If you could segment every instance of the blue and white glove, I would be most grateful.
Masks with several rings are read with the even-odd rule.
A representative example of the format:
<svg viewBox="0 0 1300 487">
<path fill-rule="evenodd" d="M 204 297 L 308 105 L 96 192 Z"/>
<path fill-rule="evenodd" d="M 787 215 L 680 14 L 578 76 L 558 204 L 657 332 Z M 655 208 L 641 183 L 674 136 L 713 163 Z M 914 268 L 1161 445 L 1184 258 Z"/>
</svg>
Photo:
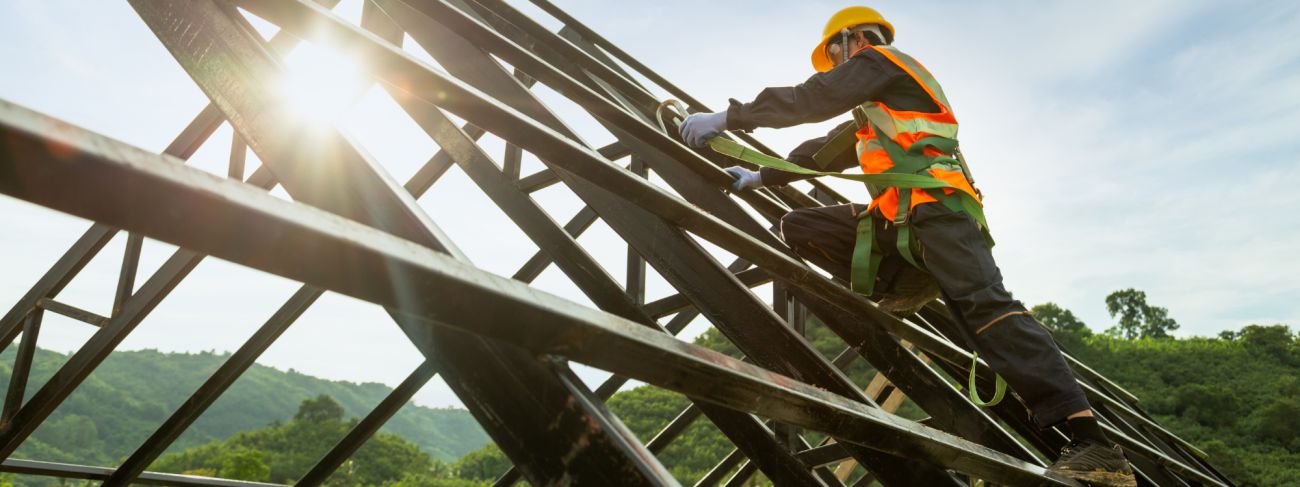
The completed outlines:
<svg viewBox="0 0 1300 487">
<path fill-rule="evenodd" d="M 734 178 L 731 188 L 732 192 L 759 188 L 764 186 L 760 171 L 754 171 L 738 166 L 730 166 L 723 170 Z"/>
<path fill-rule="evenodd" d="M 727 111 L 691 114 L 683 121 L 680 127 L 680 132 L 683 139 L 689 146 L 700 148 L 706 145 L 707 140 L 716 136 L 726 129 Z"/>
</svg>

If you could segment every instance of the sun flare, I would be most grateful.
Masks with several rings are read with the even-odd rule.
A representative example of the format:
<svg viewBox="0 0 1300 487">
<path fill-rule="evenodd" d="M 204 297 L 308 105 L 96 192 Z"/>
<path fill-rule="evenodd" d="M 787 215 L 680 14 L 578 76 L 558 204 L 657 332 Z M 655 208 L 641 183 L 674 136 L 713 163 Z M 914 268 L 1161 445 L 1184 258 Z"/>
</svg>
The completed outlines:
<svg viewBox="0 0 1300 487">
<path fill-rule="evenodd" d="M 277 88 L 280 96 L 289 111 L 298 117 L 314 125 L 334 125 L 345 116 L 361 93 L 363 78 L 356 62 L 342 53 L 326 48 L 305 43 L 288 55 L 285 61 L 286 70 Z"/>
</svg>

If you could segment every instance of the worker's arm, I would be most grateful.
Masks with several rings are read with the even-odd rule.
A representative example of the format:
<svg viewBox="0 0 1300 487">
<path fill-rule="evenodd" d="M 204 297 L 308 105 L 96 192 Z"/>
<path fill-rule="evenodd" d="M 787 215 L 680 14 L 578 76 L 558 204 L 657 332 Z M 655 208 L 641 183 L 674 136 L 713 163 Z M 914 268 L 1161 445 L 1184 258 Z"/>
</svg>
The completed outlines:
<svg viewBox="0 0 1300 487">
<path fill-rule="evenodd" d="M 803 142 L 790 153 L 786 160 L 802 167 L 825 172 L 838 172 L 858 165 L 856 151 L 851 148 L 843 152 L 827 163 L 826 167 L 819 167 L 813 157 L 828 141 L 847 127 L 856 122 L 849 120 L 830 130 L 826 136 L 816 138 Z M 808 179 L 815 176 L 783 171 L 766 167 L 759 169 L 763 186 L 783 185 L 794 181 Z"/>
<path fill-rule="evenodd" d="M 805 123 L 820 122 L 845 113 L 857 106 L 872 100 L 880 100 L 889 88 L 902 79 L 910 80 L 905 73 L 874 49 L 864 49 L 845 63 L 828 72 L 816 74 L 797 86 L 764 88 L 752 102 L 742 103 L 733 99 L 727 111 L 726 129 L 750 131 L 758 127 L 782 128 Z"/>
<path fill-rule="evenodd" d="M 819 122 L 844 113 L 868 101 L 877 101 L 898 110 L 936 112 L 938 108 L 924 89 L 902 70 L 874 49 L 864 49 L 843 64 L 828 72 L 814 75 L 802 84 L 792 87 L 766 88 L 750 103 L 741 103 L 733 99 L 728 111 L 711 114 L 698 114 L 691 117 L 707 116 L 717 118 L 725 113 L 725 121 L 711 119 L 715 133 L 724 129 L 747 131 L 757 127 L 781 128 L 804 123 Z M 856 151 L 844 151 L 822 168 L 818 168 L 811 158 L 844 124 L 825 136 L 802 143 L 786 159 L 801 166 L 826 171 L 840 171 L 857 165 Z M 811 177 L 767 168 L 755 172 L 736 167 L 745 174 L 731 174 L 736 180 L 733 190 L 747 189 L 767 185 L 779 185 Z M 707 137 L 699 137 L 701 146 Z"/>
</svg>

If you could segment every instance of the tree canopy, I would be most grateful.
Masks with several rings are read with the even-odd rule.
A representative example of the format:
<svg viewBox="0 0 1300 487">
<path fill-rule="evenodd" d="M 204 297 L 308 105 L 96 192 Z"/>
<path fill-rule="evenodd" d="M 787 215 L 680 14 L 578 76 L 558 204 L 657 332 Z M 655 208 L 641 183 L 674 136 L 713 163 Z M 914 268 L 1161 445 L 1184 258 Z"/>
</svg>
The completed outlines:
<svg viewBox="0 0 1300 487">
<path fill-rule="evenodd" d="M 304 421 L 318 423 L 332 421 L 341 421 L 345 413 L 343 407 L 331 397 L 325 394 L 321 394 L 314 398 L 310 398 L 303 401 L 294 417 L 294 421 Z"/>
<path fill-rule="evenodd" d="M 1119 316 L 1119 322 L 1112 328 L 1107 330 L 1108 333 L 1129 339 L 1142 338 L 1162 338 L 1170 336 L 1169 332 L 1179 328 L 1179 324 L 1169 316 L 1166 308 L 1149 305 L 1146 300 L 1146 292 L 1130 288 L 1112 292 L 1105 300 L 1108 312 L 1112 318 Z"/>
</svg>

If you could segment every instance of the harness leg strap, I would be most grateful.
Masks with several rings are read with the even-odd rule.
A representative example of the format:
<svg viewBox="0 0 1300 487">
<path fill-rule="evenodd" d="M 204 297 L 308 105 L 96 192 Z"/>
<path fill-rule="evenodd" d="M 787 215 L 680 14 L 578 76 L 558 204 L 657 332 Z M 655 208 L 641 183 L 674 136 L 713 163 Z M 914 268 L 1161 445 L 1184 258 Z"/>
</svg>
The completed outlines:
<svg viewBox="0 0 1300 487">
<path fill-rule="evenodd" d="M 853 291 L 863 295 L 869 296 L 874 293 L 875 278 L 884 254 L 877 246 L 874 237 L 874 225 L 870 212 L 864 209 L 857 217 L 859 219 L 851 264 L 851 287 Z"/>
<path fill-rule="evenodd" d="M 911 265 L 924 271 L 924 267 L 919 264 L 915 259 L 911 251 L 912 243 L 912 236 L 910 222 L 908 221 L 910 212 L 912 190 L 909 188 L 897 188 L 898 196 L 898 208 L 893 222 L 897 227 L 897 232 L 896 247 L 899 254 Z"/>
</svg>

